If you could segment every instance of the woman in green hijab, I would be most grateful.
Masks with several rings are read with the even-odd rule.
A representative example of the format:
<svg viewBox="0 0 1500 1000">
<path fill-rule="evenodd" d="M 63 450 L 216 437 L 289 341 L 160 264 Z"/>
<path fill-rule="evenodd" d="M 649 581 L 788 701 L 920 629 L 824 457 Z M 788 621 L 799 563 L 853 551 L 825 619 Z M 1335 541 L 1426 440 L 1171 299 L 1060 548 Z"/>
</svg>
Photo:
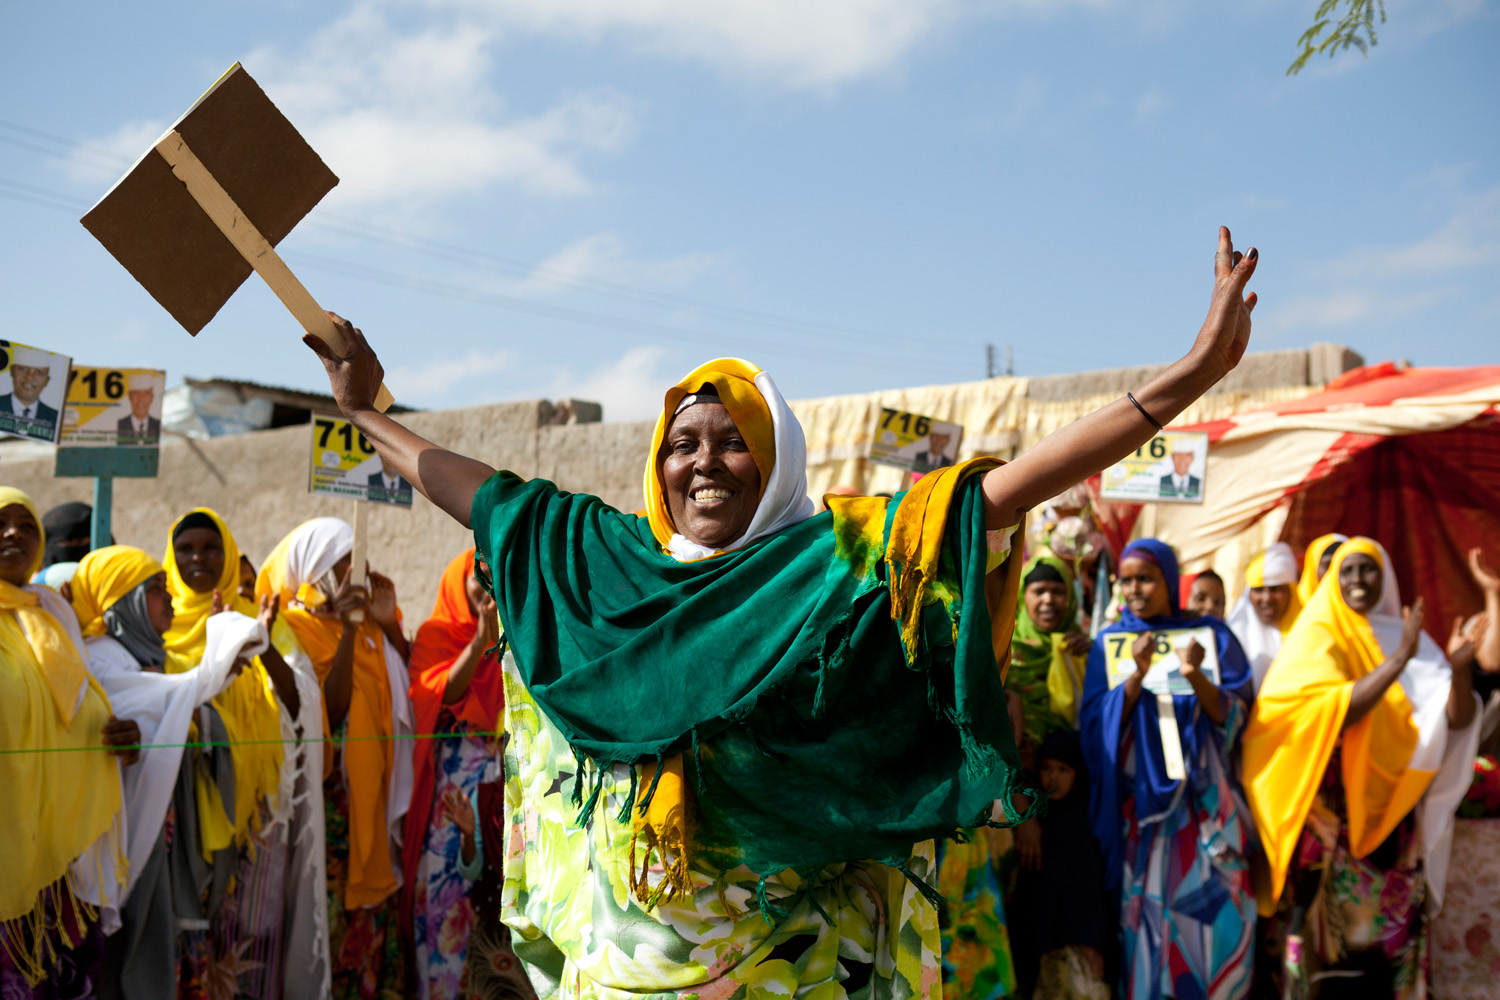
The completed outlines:
<svg viewBox="0 0 1500 1000">
<path fill-rule="evenodd" d="M 1045 552 L 1032 558 L 1022 570 L 1022 583 L 1018 603 L 1007 689 L 1020 695 L 1023 712 L 1023 730 L 1019 743 L 1023 764 L 1031 766 L 1030 755 L 1051 732 L 1076 729 L 1077 711 L 1090 640 L 1077 626 L 1078 606 L 1072 571 L 1062 559 Z"/>
</svg>

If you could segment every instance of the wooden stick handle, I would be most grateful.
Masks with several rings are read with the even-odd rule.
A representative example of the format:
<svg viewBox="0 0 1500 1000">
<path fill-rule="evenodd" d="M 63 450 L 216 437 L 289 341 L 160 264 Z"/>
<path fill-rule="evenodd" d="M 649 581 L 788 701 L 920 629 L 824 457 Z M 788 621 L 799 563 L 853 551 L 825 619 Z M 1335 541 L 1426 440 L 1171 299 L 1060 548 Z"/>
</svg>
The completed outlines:
<svg viewBox="0 0 1500 1000">
<path fill-rule="evenodd" d="M 320 339 L 336 354 L 343 355 L 349 348 L 343 331 L 332 321 L 260 232 L 238 207 L 177 132 L 171 130 L 155 147 L 203 210 L 289 310 L 305 330 Z M 382 383 L 374 404 L 383 413 L 392 403 L 394 398 Z"/>
<path fill-rule="evenodd" d="M 351 554 L 349 581 L 351 586 L 364 586 L 366 582 L 366 569 L 368 536 L 367 523 L 368 506 L 364 502 L 355 500 L 353 518 L 353 540 Z M 351 620 L 359 622 L 364 621 L 364 611 L 356 610 L 350 616 Z"/>
</svg>

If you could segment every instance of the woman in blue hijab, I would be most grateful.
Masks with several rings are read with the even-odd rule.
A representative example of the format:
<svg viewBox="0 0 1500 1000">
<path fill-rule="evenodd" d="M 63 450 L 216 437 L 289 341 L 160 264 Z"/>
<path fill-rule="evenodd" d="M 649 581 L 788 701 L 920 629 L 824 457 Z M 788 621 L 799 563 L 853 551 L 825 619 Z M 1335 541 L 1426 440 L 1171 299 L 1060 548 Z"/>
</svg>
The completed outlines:
<svg viewBox="0 0 1500 1000">
<path fill-rule="evenodd" d="M 1084 753 L 1091 776 L 1090 807 L 1092 826 L 1104 854 L 1107 885 L 1120 893 L 1122 938 L 1122 996 L 1130 1000 L 1170 997 L 1239 998 L 1250 993 L 1256 911 L 1247 860 L 1255 845 L 1254 830 L 1238 778 L 1239 740 L 1253 696 L 1252 671 L 1233 633 L 1218 619 L 1184 616 L 1179 599 L 1177 556 L 1161 541 L 1143 538 L 1128 545 L 1121 557 L 1120 582 L 1125 604 L 1121 621 L 1101 631 L 1089 654 L 1080 719 Z M 1147 687 L 1153 649 L 1177 648 L 1180 668 L 1171 675 L 1169 692 L 1158 697 Z M 1203 668 L 1207 652 L 1196 640 L 1162 633 L 1203 628 L 1211 630 L 1219 673 L 1217 684 Z M 1161 725 L 1161 710 L 1170 701 L 1175 728 Z"/>
</svg>

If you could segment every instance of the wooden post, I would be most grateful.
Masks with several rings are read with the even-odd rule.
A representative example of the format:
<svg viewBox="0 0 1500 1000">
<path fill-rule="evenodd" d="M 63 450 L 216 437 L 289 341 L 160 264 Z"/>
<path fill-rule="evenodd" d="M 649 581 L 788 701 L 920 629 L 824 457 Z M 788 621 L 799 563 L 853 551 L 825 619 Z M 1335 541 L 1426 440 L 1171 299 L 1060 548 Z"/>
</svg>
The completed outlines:
<svg viewBox="0 0 1500 1000">
<path fill-rule="evenodd" d="M 112 544 L 111 540 L 112 478 L 105 476 L 95 476 L 94 481 L 90 549 L 94 550 L 106 547 Z"/>
<path fill-rule="evenodd" d="M 351 586 L 366 586 L 366 559 L 368 538 L 367 521 L 368 508 L 366 502 L 355 500 L 354 504 L 353 527 L 353 539 L 351 555 L 349 582 Z M 365 619 L 363 611 L 356 611 L 350 616 L 352 620 L 361 622 Z"/>
<path fill-rule="evenodd" d="M 156 144 L 156 150 L 171 166 L 173 172 L 204 211 L 307 331 L 320 339 L 337 354 L 342 355 L 348 350 L 344 333 L 327 315 L 270 244 L 239 208 L 176 131 L 171 131 Z M 391 404 L 394 398 L 382 384 L 374 404 L 383 413 Z"/>
</svg>

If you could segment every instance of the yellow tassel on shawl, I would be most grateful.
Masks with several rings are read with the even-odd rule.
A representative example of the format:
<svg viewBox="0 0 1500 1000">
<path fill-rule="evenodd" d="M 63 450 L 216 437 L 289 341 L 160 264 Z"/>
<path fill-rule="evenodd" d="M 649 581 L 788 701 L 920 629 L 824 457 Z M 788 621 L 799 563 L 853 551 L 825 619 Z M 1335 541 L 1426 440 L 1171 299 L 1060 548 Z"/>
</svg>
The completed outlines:
<svg viewBox="0 0 1500 1000">
<path fill-rule="evenodd" d="M 237 841 L 243 845 L 260 825 L 262 802 L 274 808 L 284 756 L 280 726 L 280 705 L 266 670 L 257 657 L 212 702 L 222 720 L 229 739 L 235 778 L 235 815 L 230 817 Z M 207 621 L 212 605 L 212 591 L 200 594 L 187 585 L 176 563 L 175 551 L 170 541 L 163 560 L 174 611 L 173 624 L 163 638 L 168 653 L 164 672 L 176 674 L 198 667 L 206 643 Z M 207 515 L 218 528 L 224 552 L 224 565 L 215 587 L 220 593 L 225 608 L 255 618 L 258 606 L 238 593 L 240 551 L 228 526 L 209 508 L 197 508 L 175 521 L 168 534 L 171 539 L 182 519 L 195 513 Z"/>
<path fill-rule="evenodd" d="M 632 836 L 630 854 L 630 888 L 639 903 L 648 910 L 659 902 L 672 900 L 691 894 L 692 888 L 688 867 L 688 846 L 686 812 L 686 793 L 682 755 L 676 754 L 666 758 L 657 777 L 657 765 L 649 763 L 641 764 L 640 788 L 632 813 Z M 648 875 L 653 855 L 665 871 L 662 880 L 654 887 L 649 884 Z M 644 852 L 637 863 L 637 843 L 644 845 Z M 649 794 L 649 804 L 643 813 L 640 807 Z"/>
<path fill-rule="evenodd" d="M 908 661 L 915 661 L 922 607 L 940 600 L 952 600 L 955 595 L 943 593 L 937 578 L 947 520 L 959 485 L 971 475 L 984 473 L 1003 464 L 995 458 L 978 457 L 923 476 L 904 497 L 893 518 L 886 554 L 893 620 L 897 623 Z M 1016 601 L 1022 559 L 1011 557 L 1006 574 L 994 573 L 986 577 L 986 596 L 992 620 L 992 641 L 1003 679 L 1008 670 Z M 1024 537 L 1024 526 L 1017 530 L 1017 537 Z"/>
<path fill-rule="evenodd" d="M 1354 682 L 1376 669 L 1386 658 L 1367 619 L 1344 603 L 1338 583 L 1338 567 L 1347 556 L 1363 553 L 1380 563 L 1379 549 L 1364 538 L 1345 543 L 1272 664 L 1254 704 L 1243 742 L 1244 785 L 1270 868 L 1270 880 L 1258 902 L 1262 915 L 1274 913 L 1295 848 L 1334 750 L 1342 734 L 1341 758 L 1351 852 L 1357 859 L 1373 851 L 1418 802 L 1434 775 L 1407 767 L 1420 739 L 1410 704 L 1399 683 L 1390 686 L 1370 714 L 1343 730 Z"/>
</svg>

